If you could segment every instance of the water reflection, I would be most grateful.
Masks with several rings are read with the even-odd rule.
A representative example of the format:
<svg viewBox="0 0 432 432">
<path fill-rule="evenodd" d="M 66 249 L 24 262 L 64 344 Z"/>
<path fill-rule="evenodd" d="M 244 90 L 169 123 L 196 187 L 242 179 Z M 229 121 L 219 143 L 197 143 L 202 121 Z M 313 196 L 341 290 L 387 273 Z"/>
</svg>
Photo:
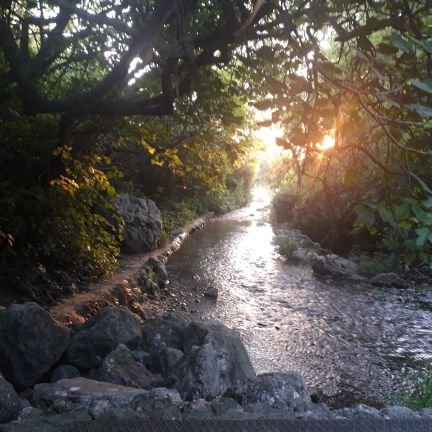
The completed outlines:
<svg viewBox="0 0 432 432">
<path fill-rule="evenodd" d="M 266 190 L 256 190 L 254 200 L 250 206 L 210 222 L 205 228 L 188 239 L 180 250 L 173 255 L 168 264 L 172 287 L 186 292 L 189 308 L 204 318 L 217 319 L 239 331 L 247 347 L 257 372 L 296 370 L 303 374 L 308 385 L 312 387 L 321 387 L 328 395 L 350 390 L 362 397 L 383 401 L 404 388 L 407 374 L 421 365 L 421 361 L 432 356 L 431 311 L 419 309 L 403 297 L 408 295 L 404 290 L 397 293 L 371 290 L 359 285 L 338 285 L 317 280 L 308 266 L 299 266 L 285 262 L 274 249 L 272 228 L 266 219 L 270 197 Z M 201 294 L 211 285 L 219 289 L 218 302 L 200 297 L 200 303 L 196 303 L 196 293 Z"/>
</svg>

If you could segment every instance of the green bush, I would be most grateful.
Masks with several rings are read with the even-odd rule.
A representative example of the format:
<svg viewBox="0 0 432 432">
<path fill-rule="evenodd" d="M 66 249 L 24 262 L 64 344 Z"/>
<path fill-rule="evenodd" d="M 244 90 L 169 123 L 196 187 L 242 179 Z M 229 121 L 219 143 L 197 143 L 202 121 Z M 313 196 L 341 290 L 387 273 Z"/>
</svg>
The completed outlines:
<svg viewBox="0 0 432 432">
<path fill-rule="evenodd" d="M 285 236 L 280 235 L 275 237 L 275 242 L 278 248 L 278 252 L 282 255 L 288 258 L 292 258 L 295 251 L 297 251 L 299 247 L 297 242 L 294 240 L 290 238 Z"/>
<path fill-rule="evenodd" d="M 417 410 L 424 408 L 428 408 L 432 407 L 432 368 L 429 367 L 428 371 L 424 373 L 417 376 L 415 385 L 415 389 L 411 395 L 407 395 L 401 398 L 400 404 L 408 407 L 412 409 Z"/>
<path fill-rule="evenodd" d="M 162 231 L 160 241 L 162 245 L 166 243 L 170 240 L 177 230 L 181 228 L 187 223 L 197 217 L 199 206 L 197 201 L 193 199 L 187 199 L 180 202 L 170 201 L 165 202 L 161 207 L 162 225 Z"/>
</svg>

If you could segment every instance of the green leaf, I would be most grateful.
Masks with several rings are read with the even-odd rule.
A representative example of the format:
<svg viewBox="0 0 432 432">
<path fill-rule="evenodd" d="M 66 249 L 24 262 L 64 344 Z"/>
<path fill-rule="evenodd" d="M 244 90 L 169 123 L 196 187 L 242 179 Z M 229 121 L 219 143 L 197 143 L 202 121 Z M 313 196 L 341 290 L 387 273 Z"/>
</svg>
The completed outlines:
<svg viewBox="0 0 432 432">
<path fill-rule="evenodd" d="M 392 227 L 396 227 L 398 225 L 397 224 L 392 213 L 384 204 L 380 204 L 378 207 L 378 210 L 382 220 L 387 223 L 391 225 Z"/>
<path fill-rule="evenodd" d="M 401 36 L 401 34 L 395 32 L 390 36 L 390 40 L 393 44 L 396 47 L 400 50 L 407 53 L 411 53 L 413 50 L 413 44 L 408 41 Z"/>
<path fill-rule="evenodd" d="M 422 203 L 425 207 L 430 208 L 432 208 L 432 196 L 429 196 L 426 200 L 422 201 Z"/>
<path fill-rule="evenodd" d="M 425 81 L 423 82 L 418 80 L 412 79 L 411 81 L 410 79 L 410 84 L 418 88 L 419 89 L 431 94 L 432 94 L 432 85 L 430 81 Z"/>
<path fill-rule="evenodd" d="M 374 225 L 375 221 L 375 215 L 365 207 L 361 205 L 355 205 L 354 210 L 357 214 L 357 218 L 355 222 L 354 221 L 354 226 Z"/>
<path fill-rule="evenodd" d="M 429 227 L 423 227 L 415 230 L 418 236 L 416 240 L 416 245 L 420 247 L 424 246 L 431 232 Z"/>
<path fill-rule="evenodd" d="M 405 107 L 412 111 L 413 111 L 420 115 L 420 116 L 425 118 L 432 117 L 432 108 L 429 107 L 424 105 L 416 104 L 407 104 L 409 105 L 405 105 Z"/>
<path fill-rule="evenodd" d="M 400 221 L 400 220 L 408 218 L 410 214 L 410 206 L 408 202 L 403 202 L 403 203 L 397 206 L 394 210 L 394 215 L 396 219 L 396 220 Z"/>
</svg>

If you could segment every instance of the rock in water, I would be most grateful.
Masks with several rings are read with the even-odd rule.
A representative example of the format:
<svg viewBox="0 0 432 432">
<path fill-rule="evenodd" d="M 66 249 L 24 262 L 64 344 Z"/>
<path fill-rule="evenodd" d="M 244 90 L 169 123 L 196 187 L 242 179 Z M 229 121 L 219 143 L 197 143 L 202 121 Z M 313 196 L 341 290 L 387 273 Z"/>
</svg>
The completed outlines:
<svg viewBox="0 0 432 432">
<path fill-rule="evenodd" d="M 20 400 L 18 395 L 11 384 L 3 378 L 0 372 L 0 423 L 2 423 L 14 419 L 18 414 L 21 409 L 21 405 Z"/>
<path fill-rule="evenodd" d="M 391 287 L 400 288 L 407 288 L 410 286 L 409 282 L 402 278 L 397 274 L 393 272 L 389 273 L 382 273 L 378 274 L 370 279 L 370 283 L 377 286 Z"/>
<path fill-rule="evenodd" d="M 361 278 L 358 274 L 358 268 L 357 264 L 349 260 L 334 254 L 330 254 L 323 256 L 316 256 L 312 264 L 312 268 L 315 273 L 324 276 L 342 277 L 355 278 L 353 279 Z"/>
<path fill-rule="evenodd" d="M 0 369 L 6 379 L 10 382 L 19 390 L 25 389 L 31 386 L 49 370 L 54 363 L 58 360 L 65 350 L 68 342 L 68 330 L 54 322 L 48 312 L 34 302 L 24 304 L 14 304 L 5 309 L 0 311 Z"/>
<path fill-rule="evenodd" d="M 161 214 L 155 203 L 151 200 L 137 197 L 133 195 L 121 192 L 115 200 L 114 204 L 117 212 L 123 218 L 124 222 L 122 249 L 124 253 L 137 253 L 151 251 L 157 247 L 160 236 L 162 225 Z"/>
<path fill-rule="evenodd" d="M 67 352 L 67 357 L 69 362 L 81 369 L 89 369 L 100 366 L 104 359 L 111 351 L 115 350 L 120 343 L 122 343 L 133 349 L 137 347 L 141 339 L 141 324 L 139 319 L 125 307 L 108 307 L 103 309 L 80 328 L 71 340 Z"/>
</svg>

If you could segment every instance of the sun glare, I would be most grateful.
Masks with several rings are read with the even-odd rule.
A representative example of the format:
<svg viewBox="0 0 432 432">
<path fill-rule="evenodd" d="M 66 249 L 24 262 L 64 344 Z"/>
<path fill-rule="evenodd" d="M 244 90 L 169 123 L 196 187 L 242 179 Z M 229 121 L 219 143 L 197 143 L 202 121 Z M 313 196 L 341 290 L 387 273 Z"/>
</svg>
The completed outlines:
<svg viewBox="0 0 432 432">
<path fill-rule="evenodd" d="M 275 158 L 279 156 L 284 150 L 284 149 L 276 144 L 276 137 L 283 137 L 283 130 L 275 125 L 267 127 L 261 127 L 255 134 L 256 139 L 261 142 L 265 145 L 265 151 L 270 157 Z"/>
<path fill-rule="evenodd" d="M 332 135 L 328 134 L 326 135 L 325 135 L 321 143 L 316 144 L 317 149 L 323 151 L 327 150 L 335 146 L 335 139 Z"/>
</svg>

